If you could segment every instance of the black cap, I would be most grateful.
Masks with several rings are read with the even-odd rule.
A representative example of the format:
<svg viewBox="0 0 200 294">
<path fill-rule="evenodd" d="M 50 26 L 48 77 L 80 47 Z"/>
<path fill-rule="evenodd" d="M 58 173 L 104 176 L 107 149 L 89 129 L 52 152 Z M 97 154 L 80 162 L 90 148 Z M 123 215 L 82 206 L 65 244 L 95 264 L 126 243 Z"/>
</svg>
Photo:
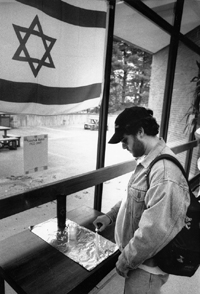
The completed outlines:
<svg viewBox="0 0 200 294">
<path fill-rule="evenodd" d="M 132 106 L 134 107 L 127 108 L 121 113 L 119 114 L 115 121 L 115 132 L 113 136 L 111 138 L 108 143 L 115 144 L 121 142 L 125 133 L 127 132 L 127 127 L 130 127 L 128 126 L 133 125 L 145 118 L 147 118 L 152 117 L 153 113 L 153 111 L 149 109 L 143 108 L 145 107 L 136 106 Z"/>
</svg>

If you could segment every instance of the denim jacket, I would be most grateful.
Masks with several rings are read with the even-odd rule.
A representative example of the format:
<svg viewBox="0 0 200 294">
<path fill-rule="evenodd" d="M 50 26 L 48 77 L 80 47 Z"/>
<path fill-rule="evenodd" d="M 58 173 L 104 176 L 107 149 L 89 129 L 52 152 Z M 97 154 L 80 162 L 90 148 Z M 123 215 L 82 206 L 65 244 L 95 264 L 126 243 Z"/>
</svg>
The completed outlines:
<svg viewBox="0 0 200 294">
<path fill-rule="evenodd" d="M 187 183 L 179 168 L 172 162 L 168 160 L 160 160 L 153 166 L 149 175 L 149 187 L 147 187 L 147 181 L 146 174 L 149 165 L 154 158 L 161 154 L 170 154 L 176 156 L 161 138 L 155 148 L 146 156 L 142 162 L 138 164 L 128 183 L 126 203 L 123 222 L 121 223 L 122 227 L 121 254 L 118 261 L 125 270 L 129 270 L 137 268 L 142 263 L 152 266 L 156 266 L 153 256 L 175 237 L 178 232 L 182 229 L 185 223 L 186 212 L 190 202 L 190 198 Z M 118 202 L 107 214 L 113 222 L 115 222 L 122 202 Z"/>
</svg>

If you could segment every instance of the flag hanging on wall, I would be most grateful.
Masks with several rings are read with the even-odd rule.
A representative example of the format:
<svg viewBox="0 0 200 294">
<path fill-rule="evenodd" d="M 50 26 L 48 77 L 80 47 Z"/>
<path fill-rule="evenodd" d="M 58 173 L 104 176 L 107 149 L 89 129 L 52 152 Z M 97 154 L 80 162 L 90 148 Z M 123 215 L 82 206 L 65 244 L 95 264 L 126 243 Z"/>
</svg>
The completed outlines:
<svg viewBox="0 0 200 294">
<path fill-rule="evenodd" d="M 0 112 L 20 114 L 53 115 L 71 113 L 98 106 L 101 100 L 104 69 L 107 8 L 107 0 L 102 0 L 0 0 Z"/>
</svg>

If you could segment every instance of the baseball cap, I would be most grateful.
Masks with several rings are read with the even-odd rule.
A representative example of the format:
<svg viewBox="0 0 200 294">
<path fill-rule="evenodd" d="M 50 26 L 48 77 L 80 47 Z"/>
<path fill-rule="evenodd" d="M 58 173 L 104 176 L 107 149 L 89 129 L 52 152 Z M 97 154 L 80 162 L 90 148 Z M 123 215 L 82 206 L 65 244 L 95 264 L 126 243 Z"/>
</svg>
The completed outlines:
<svg viewBox="0 0 200 294">
<path fill-rule="evenodd" d="M 145 118 L 147 118 L 152 117 L 153 113 L 153 111 L 144 107 L 136 106 L 132 106 L 134 107 L 126 108 L 118 115 L 118 116 L 115 121 L 115 132 L 113 136 L 111 138 L 108 143 L 115 144 L 121 142 L 125 133 L 127 132 L 127 127 L 130 127 L 128 126 L 133 125 Z"/>
</svg>

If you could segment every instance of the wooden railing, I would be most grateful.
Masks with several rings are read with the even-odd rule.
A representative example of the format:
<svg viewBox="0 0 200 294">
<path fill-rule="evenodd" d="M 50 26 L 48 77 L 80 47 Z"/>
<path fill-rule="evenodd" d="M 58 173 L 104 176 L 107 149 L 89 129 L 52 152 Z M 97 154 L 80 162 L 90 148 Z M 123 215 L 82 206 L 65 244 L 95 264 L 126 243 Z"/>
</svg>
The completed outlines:
<svg viewBox="0 0 200 294">
<path fill-rule="evenodd" d="M 103 168 L 79 175 L 52 183 L 53 184 L 47 184 L 23 193 L 8 197 L 9 198 L 0 199 L 0 219 L 2 219 L 10 216 L 24 211 L 52 201 L 57 200 L 58 206 L 58 214 L 59 216 L 59 211 L 65 209 L 66 201 L 66 197 L 69 195 L 85 189 L 91 187 L 95 186 L 104 182 L 125 174 L 131 172 L 134 167 L 133 160 L 117 164 Z M 181 145 L 171 148 L 177 154 L 181 153 L 185 151 L 193 148 L 197 146 L 199 142 L 197 140 Z M 200 173 L 192 179 L 192 183 L 194 186 L 198 183 L 200 178 Z"/>
</svg>

